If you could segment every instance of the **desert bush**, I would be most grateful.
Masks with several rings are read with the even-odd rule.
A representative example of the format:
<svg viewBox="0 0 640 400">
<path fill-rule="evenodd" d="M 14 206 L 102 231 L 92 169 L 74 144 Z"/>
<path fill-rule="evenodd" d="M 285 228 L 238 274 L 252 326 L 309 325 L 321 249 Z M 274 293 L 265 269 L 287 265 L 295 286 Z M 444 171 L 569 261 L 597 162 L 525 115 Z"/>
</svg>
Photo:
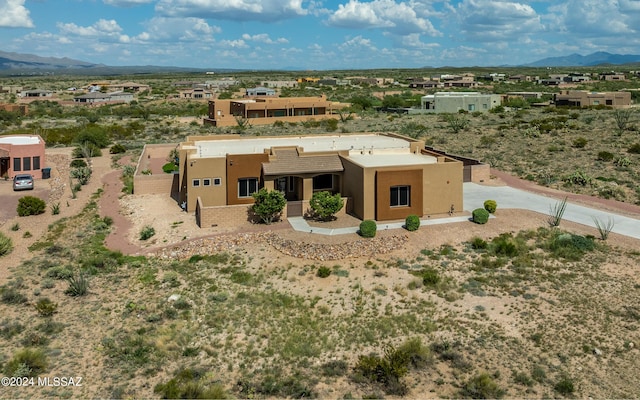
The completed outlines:
<svg viewBox="0 0 640 400">
<path fill-rule="evenodd" d="M 1 257 L 8 254 L 12 251 L 13 247 L 13 244 L 11 238 L 7 237 L 3 232 L 0 232 L 0 257 Z"/>
<path fill-rule="evenodd" d="M 409 231 L 415 231 L 419 229 L 420 225 L 420 218 L 416 215 L 410 215 L 405 218 L 405 228 Z"/>
<path fill-rule="evenodd" d="M 25 377 L 35 377 L 41 375 L 46 371 L 48 364 L 46 356 L 43 350 L 26 348 L 25 349 L 19 350 L 4 367 L 4 373 L 6 376 Z"/>
<path fill-rule="evenodd" d="M 472 219 L 474 223 L 481 224 L 485 224 L 488 222 L 489 216 L 490 215 L 488 211 L 483 208 L 478 208 L 472 211 Z"/>
<path fill-rule="evenodd" d="M 23 304 L 27 302 L 27 297 L 23 293 L 19 291 L 19 289 L 13 286 L 7 285 L 0 287 L 0 298 L 3 303 L 8 304 Z"/>
<path fill-rule="evenodd" d="M 331 360 L 321 365 L 321 369 L 323 376 L 333 377 L 342 376 L 346 374 L 348 370 L 348 365 L 346 361 L 342 360 Z"/>
<path fill-rule="evenodd" d="M 614 159 L 614 154 L 610 153 L 612 152 L 604 151 L 600 151 L 597 156 L 597 160 L 606 162 L 611 161 Z"/>
<path fill-rule="evenodd" d="M 25 196 L 19 199 L 17 208 L 17 212 L 19 216 L 25 216 L 36 215 L 44 213 L 46 209 L 46 203 L 41 199 L 37 197 L 31 196 Z"/>
<path fill-rule="evenodd" d="M 361 236 L 367 238 L 371 238 L 375 237 L 377 229 L 377 225 L 375 221 L 371 220 L 365 220 L 360 223 L 359 228 L 359 232 Z"/>
<path fill-rule="evenodd" d="M 251 211 L 257 215 L 264 224 L 269 224 L 279 219 L 286 204 L 286 200 L 283 193 L 277 190 L 268 191 L 267 189 L 263 188 L 252 194 L 255 202 L 251 208 Z"/>
<path fill-rule="evenodd" d="M 619 167 L 626 167 L 630 166 L 632 162 L 631 161 L 629 158 L 625 157 L 616 157 L 613 162 L 614 164 L 615 165 Z"/>
<path fill-rule="evenodd" d="M 172 173 L 179 170 L 179 167 L 172 162 L 171 162 L 164 164 L 162 168 L 165 173 Z"/>
<path fill-rule="evenodd" d="M 573 140 L 573 147 L 576 148 L 583 148 L 587 146 L 588 140 L 587 139 L 583 137 L 580 137 Z"/>
<path fill-rule="evenodd" d="M 70 168 L 80 168 L 87 167 L 87 164 L 85 160 L 83 159 L 73 159 L 70 164 Z"/>
<path fill-rule="evenodd" d="M 491 250 L 494 255 L 501 256 L 514 257 L 518 255 L 519 251 L 518 246 L 514 239 L 510 233 L 503 233 L 491 241 Z"/>
<path fill-rule="evenodd" d="M 428 267 L 420 271 L 420 276 L 422 280 L 424 286 L 429 286 L 429 287 L 437 285 L 440 281 L 441 279 L 437 270 L 436 270 L 432 268 Z"/>
<path fill-rule="evenodd" d="M 584 172 L 580 170 L 578 170 L 573 173 L 563 178 L 563 181 L 568 184 L 571 184 L 583 186 L 590 185 L 594 180 Z"/>
<path fill-rule="evenodd" d="M 488 243 L 483 239 L 479 237 L 473 237 L 471 240 L 470 245 L 471 243 L 471 248 L 475 250 L 483 250 L 488 248 Z"/>
<path fill-rule="evenodd" d="M 640 143 L 635 143 L 629 147 L 627 151 L 629 153 L 636 154 L 640 154 Z"/>
<path fill-rule="evenodd" d="M 563 233 L 559 232 L 550 237 L 548 243 L 548 248 L 552 253 L 554 257 L 556 257 L 576 261 L 580 260 L 586 252 L 591 251 L 595 248 L 594 239 L 592 236 L 586 237 L 569 233 Z"/>
<path fill-rule="evenodd" d="M 80 168 L 75 168 L 70 170 L 70 176 L 77 179 L 79 184 L 84 185 L 88 184 L 90 178 L 92 173 L 92 171 L 90 167 L 78 167 Z"/>
<path fill-rule="evenodd" d="M 141 229 L 139 239 L 144 241 L 149 239 L 155 235 L 155 229 L 151 226 L 147 225 Z"/>
<path fill-rule="evenodd" d="M 47 317 L 52 316 L 57 310 L 58 305 L 47 298 L 43 298 L 38 301 L 35 306 L 36 310 L 40 316 Z"/>
<path fill-rule="evenodd" d="M 126 147 L 121 144 L 119 144 L 117 143 L 110 147 L 109 152 L 111 154 L 118 154 L 125 153 L 127 149 L 126 148 Z"/>
<path fill-rule="evenodd" d="M 158 394 L 165 399 L 227 399 L 228 395 L 220 384 L 208 384 L 206 381 L 206 374 L 202 371 L 187 368 L 178 371 L 172 379 L 165 383 L 157 384 L 154 388 L 154 392 Z"/>
<path fill-rule="evenodd" d="M 89 159 L 93 157 L 100 157 L 102 154 L 101 148 L 92 143 L 86 142 L 74 148 L 72 152 L 72 157 L 77 159 L 82 158 Z"/>
<path fill-rule="evenodd" d="M 74 297 L 85 296 L 88 292 L 89 284 L 88 280 L 83 273 L 76 274 L 66 279 L 69 284 L 68 288 L 65 290 L 65 294 Z"/>
<path fill-rule="evenodd" d="M 331 270 L 329 267 L 325 266 L 320 266 L 322 267 L 319 267 L 316 273 L 317 276 L 321 278 L 325 278 L 331 275 Z"/>
<path fill-rule="evenodd" d="M 50 206 L 50 207 L 52 215 L 59 215 L 60 213 L 60 203 L 58 202 L 54 203 Z"/>
<path fill-rule="evenodd" d="M 46 270 L 45 277 L 50 278 L 61 280 L 66 280 L 72 277 L 74 273 L 70 267 L 66 266 L 59 265 L 50 268 Z"/>
<path fill-rule="evenodd" d="M 615 220 L 611 217 L 606 221 L 602 221 L 595 217 L 592 217 L 595 225 L 600 235 L 601 240 L 606 241 L 610 233 L 615 225 Z"/>
<path fill-rule="evenodd" d="M 495 212 L 497 208 L 497 202 L 494 200 L 486 200 L 483 205 L 485 210 L 489 212 L 491 214 L 495 213 Z"/>
<path fill-rule="evenodd" d="M 501 398 L 505 395 L 505 391 L 498 386 L 493 377 L 486 373 L 482 373 L 477 375 L 476 375 L 467 382 L 463 387 L 460 393 L 461 397 L 465 398 L 480 399 L 497 399 Z"/>
<path fill-rule="evenodd" d="M 563 395 L 567 395 L 572 394 L 575 390 L 574 384 L 572 379 L 567 376 L 562 376 L 558 382 L 554 385 L 554 390 Z"/>
<path fill-rule="evenodd" d="M 310 200 L 310 208 L 312 209 L 314 218 L 325 221 L 328 220 L 335 219 L 335 214 L 343 208 L 344 203 L 339 192 L 334 195 L 327 191 L 314 192 Z"/>
</svg>

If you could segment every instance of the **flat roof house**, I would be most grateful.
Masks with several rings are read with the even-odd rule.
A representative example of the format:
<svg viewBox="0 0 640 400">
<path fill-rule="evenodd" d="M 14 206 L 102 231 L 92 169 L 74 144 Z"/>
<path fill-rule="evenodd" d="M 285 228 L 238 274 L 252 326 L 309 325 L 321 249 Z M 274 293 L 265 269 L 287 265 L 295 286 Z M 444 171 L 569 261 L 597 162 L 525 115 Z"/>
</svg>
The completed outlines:
<svg viewBox="0 0 640 400">
<path fill-rule="evenodd" d="M 17 174 L 26 173 L 30 173 L 36 178 L 41 178 L 42 174 L 41 170 L 45 163 L 45 141 L 38 135 L 12 135 L 8 136 L 0 136 L 0 177 L 12 178 Z"/>
<path fill-rule="evenodd" d="M 587 107 L 592 106 L 610 106 L 616 108 L 629 107 L 631 104 L 631 93 L 623 91 L 615 92 L 602 92 L 574 91 L 564 90 L 554 96 L 555 106 Z"/>
<path fill-rule="evenodd" d="M 216 126 L 234 126 L 238 124 L 236 118 L 248 119 L 251 125 L 257 125 L 272 124 L 277 121 L 294 122 L 301 122 L 311 119 L 322 119 L 331 117 L 333 110 L 339 108 L 332 102 L 327 100 L 325 95 L 315 97 L 267 98 L 245 99 L 218 99 L 209 101 L 209 108 L 208 117 L 203 120 L 204 124 L 210 124 Z"/>
<path fill-rule="evenodd" d="M 358 218 L 382 221 L 402 219 L 411 214 L 422 216 L 448 213 L 452 210 L 462 210 L 463 163 L 451 157 L 424 149 L 424 142 L 390 134 L 355 134 L 349 135 L 286 136 L 268 137 L 244 137 L 236 135 L 221 135 L 189 138 L 180 144 L 179 201 L 190 212 L 195 212 L 197 221 L 204 221 L 202 209 L 253 204 L 252 194 L 263 187 L 272 190 L 276 189 L 283 192 L 288 202 L 289 216 L 293 205 L 297 205 L 301 216 L 314 192 L 327 190 L 347 198 L 348 210 Z M 210 226 L 207 222 L 200 226 Z"/>
<path fill-rule="evenodd" d="M 462 110 L 470 112 L 480 111 L 481 112 L 486 112 L 495 107 L 501 105 L 502 99 L 500 95 L 494 94 L 482 94 L 478 92 L 438 92 L 434 94 L 421 97 L 422 109 L 429 113 L 456 113 Z"/>
</svg>

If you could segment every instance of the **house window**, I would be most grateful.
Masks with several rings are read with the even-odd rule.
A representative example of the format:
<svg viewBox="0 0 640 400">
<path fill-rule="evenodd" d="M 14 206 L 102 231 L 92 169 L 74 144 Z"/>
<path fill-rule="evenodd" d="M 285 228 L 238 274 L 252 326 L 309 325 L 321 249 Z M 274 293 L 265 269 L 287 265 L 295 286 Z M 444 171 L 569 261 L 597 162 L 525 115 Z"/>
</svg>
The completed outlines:
<svg viewBox="0 0 640 400">
<path fill-rule="evenodd" d="M 488 109 L 488 104 L 484 103 L 483 104 L 483 109 L 486 109 L 484 110 Z"/>
<path fill-rule="evenodd" d="M 295 177 L 293 176 L 289 176 L 288 179 L 288 191 L 290 192 L 294 192 L 295 190 Z"/>
<path fill-rule="evenodd" d="M 325 175 L 320 175 L 313 177 L 313 190 L 332 190 L 333 188 L 333 175 L 331 174 L 323 174 Z"/>
<path fill-rule="evenodd" d="M 613 101 L 611 100 L 606 100 L 606 105 L 613 105 Z"/>
<path fill-rule="evenodd" d="M 205 178 L 202 180 L 203 186 L 211 186 L 211 179 L 209 178 Z"/>
<path fill-rule="evenodd" d="M 410 186 L 394 186 L 390 188 L 390 206 L 393 207 L 410 206 Z"/>
<path fill-rule="evenodd" d="M 193 179 L 192 182 L 192 186 L 195 187 L 200 187 L 200 179 Z"/>
<path fill-rule="evenodd" d="M 26 171 L 30 171 L 31 169 L 31 157 L 24 157 L 23 160 L 23 170 Z"/>
<path fill-rule="evenodd" d="M 221 178 L 214 178 L 213 181 L 213 185 L 216 186 L 220 186 L 221 184 Z"/>
<path fill-rule="evenodd" d="M 33 169 L 35 170 L 39 170 L 40 168 L 40 157 L 38 156 L 34 156 L 33 159 Z"/>
<path fill-rule="evenodd" d="M 469 104 L 468 107 L 468 111 L 475 111 L 475 104 Z"/>
<path fill-rule="evenodd" d="M 14 158 L 13 161 L 14 161 L 13 170 L 16 171 L 21 171 L 21 158 Z"/>
<path fill-rule="evenodd" d="M 258 178 L 242 178 L 238 180 L 238 198 L 245 198 L 249 197 L 258 190 Z"/>
</svg>

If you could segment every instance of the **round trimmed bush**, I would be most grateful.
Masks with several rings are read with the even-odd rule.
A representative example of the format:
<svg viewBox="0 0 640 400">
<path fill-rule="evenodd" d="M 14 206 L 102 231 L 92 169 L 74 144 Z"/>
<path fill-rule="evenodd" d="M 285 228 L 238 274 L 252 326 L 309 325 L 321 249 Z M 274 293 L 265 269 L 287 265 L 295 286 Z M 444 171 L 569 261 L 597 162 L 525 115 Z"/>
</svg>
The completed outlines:
<svg viewBox="0 0 640 400">
<path fill-rule="evenodd" d="M 365 220 L 360 223 L 359 227 L 360 231 L 359 232 L 361 236 L 367 238 L 371 238 L 375 237 L 377 228 L 377 225 L 375 221 L 371 220 Z"/>
<path fill-rule="evenodd" d="M 331 270 L 329 267 L 325 266 L 320 266 L 322 267 L 319 267 L 316 273 L 317 276 L 321 278 L 325 278 L 330 276 L 331 274 Z"/>
<path fill-rule="evenodd" d="M 126 148 L 126 147 L 121 144 L 117 143 L 119 144 L 114 144 L 109 150 L 110 154 L 118 154 L 125 153 L 127 149 Z"/>
<path fill-rule="evenodd" d="M 36 215 L 44 213 L 46 208 L 46 203 L 41 199 L 37 197 L 31 196 L 25 196 L 19 199 L 17 208 L 17 212 L 19 216 L 25 216 Z"/>
<path fill-rule="evenodd" d="M 494 200 L 486 200 L 484 203 L 484 209 L 490 213 L 491 214 L 495 213 L 495 212 L 497 208 L 497 202 Z"/>
<path fill-rule="evenodd" d="M 87 164 L 85 160 L 83 159 L 75 159 L 71 161 L 70 166 L 72 168 L 80 168 L 87 167 Z"/>
<path fill-rule="evenodd" d="M 420 218 L 416 215 L 410 215 L 406 217 L 405 222 L 405 228 L 409 231 L 417 231 L 420 226 Z"/>
<path fill-rule="evenodd" d="M 476 208 L 472 213 L 473 222 L 477 223 L 478 224 L 486 224 L 489 218 L 489 212 L 483 208 Z"/>
</svg>

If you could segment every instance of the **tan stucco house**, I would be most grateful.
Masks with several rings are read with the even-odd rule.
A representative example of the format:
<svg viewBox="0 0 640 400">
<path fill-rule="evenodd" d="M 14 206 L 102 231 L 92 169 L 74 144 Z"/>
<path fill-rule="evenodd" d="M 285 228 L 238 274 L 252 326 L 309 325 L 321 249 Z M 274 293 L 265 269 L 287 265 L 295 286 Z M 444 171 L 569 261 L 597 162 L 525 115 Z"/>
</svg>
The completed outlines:
<svg viewBox="0 0 640 400">
<path fill-rule="evenodd" d="M 5 136 L 0 136 L 0 177 L 12 178 L 17 174 L 21 174 L 26 173 L 31 174 L 36 178 L 42 178 L 42 169 L 45 165 L 45 141 L 38 135 L 9 135 Z"/>
<path fill-rule="evenodd" d="M 298 210 L 304 210 L 314 192 L 325 190 L 340 194 L 347 199 L 347 207 L 352 214 L 362 219 L 374 219 L 380 221 L 402 219 L 411 214 L 426 216 L 449 213 L 453 210 L 463 210 L 463 162 L 434 151 L 426 150 L 423 142 L 392 134 L 328 135 L 309 136 L 246 137 L 235 135 L 221 135 L 189 138 L 179 145 L 180 163 L 178 200 L 188 212 L 195 212 L 197 221 L 203 221 L 206 209 L 253 204 L 252 194 L 262 187 L 283 192 L 288 202 L 289 217 L 294 204 Z M 217 223 L 209 218 L 204 226 Z M 246 215 L 246 206 L 241 209 Z"/>
</svg>

